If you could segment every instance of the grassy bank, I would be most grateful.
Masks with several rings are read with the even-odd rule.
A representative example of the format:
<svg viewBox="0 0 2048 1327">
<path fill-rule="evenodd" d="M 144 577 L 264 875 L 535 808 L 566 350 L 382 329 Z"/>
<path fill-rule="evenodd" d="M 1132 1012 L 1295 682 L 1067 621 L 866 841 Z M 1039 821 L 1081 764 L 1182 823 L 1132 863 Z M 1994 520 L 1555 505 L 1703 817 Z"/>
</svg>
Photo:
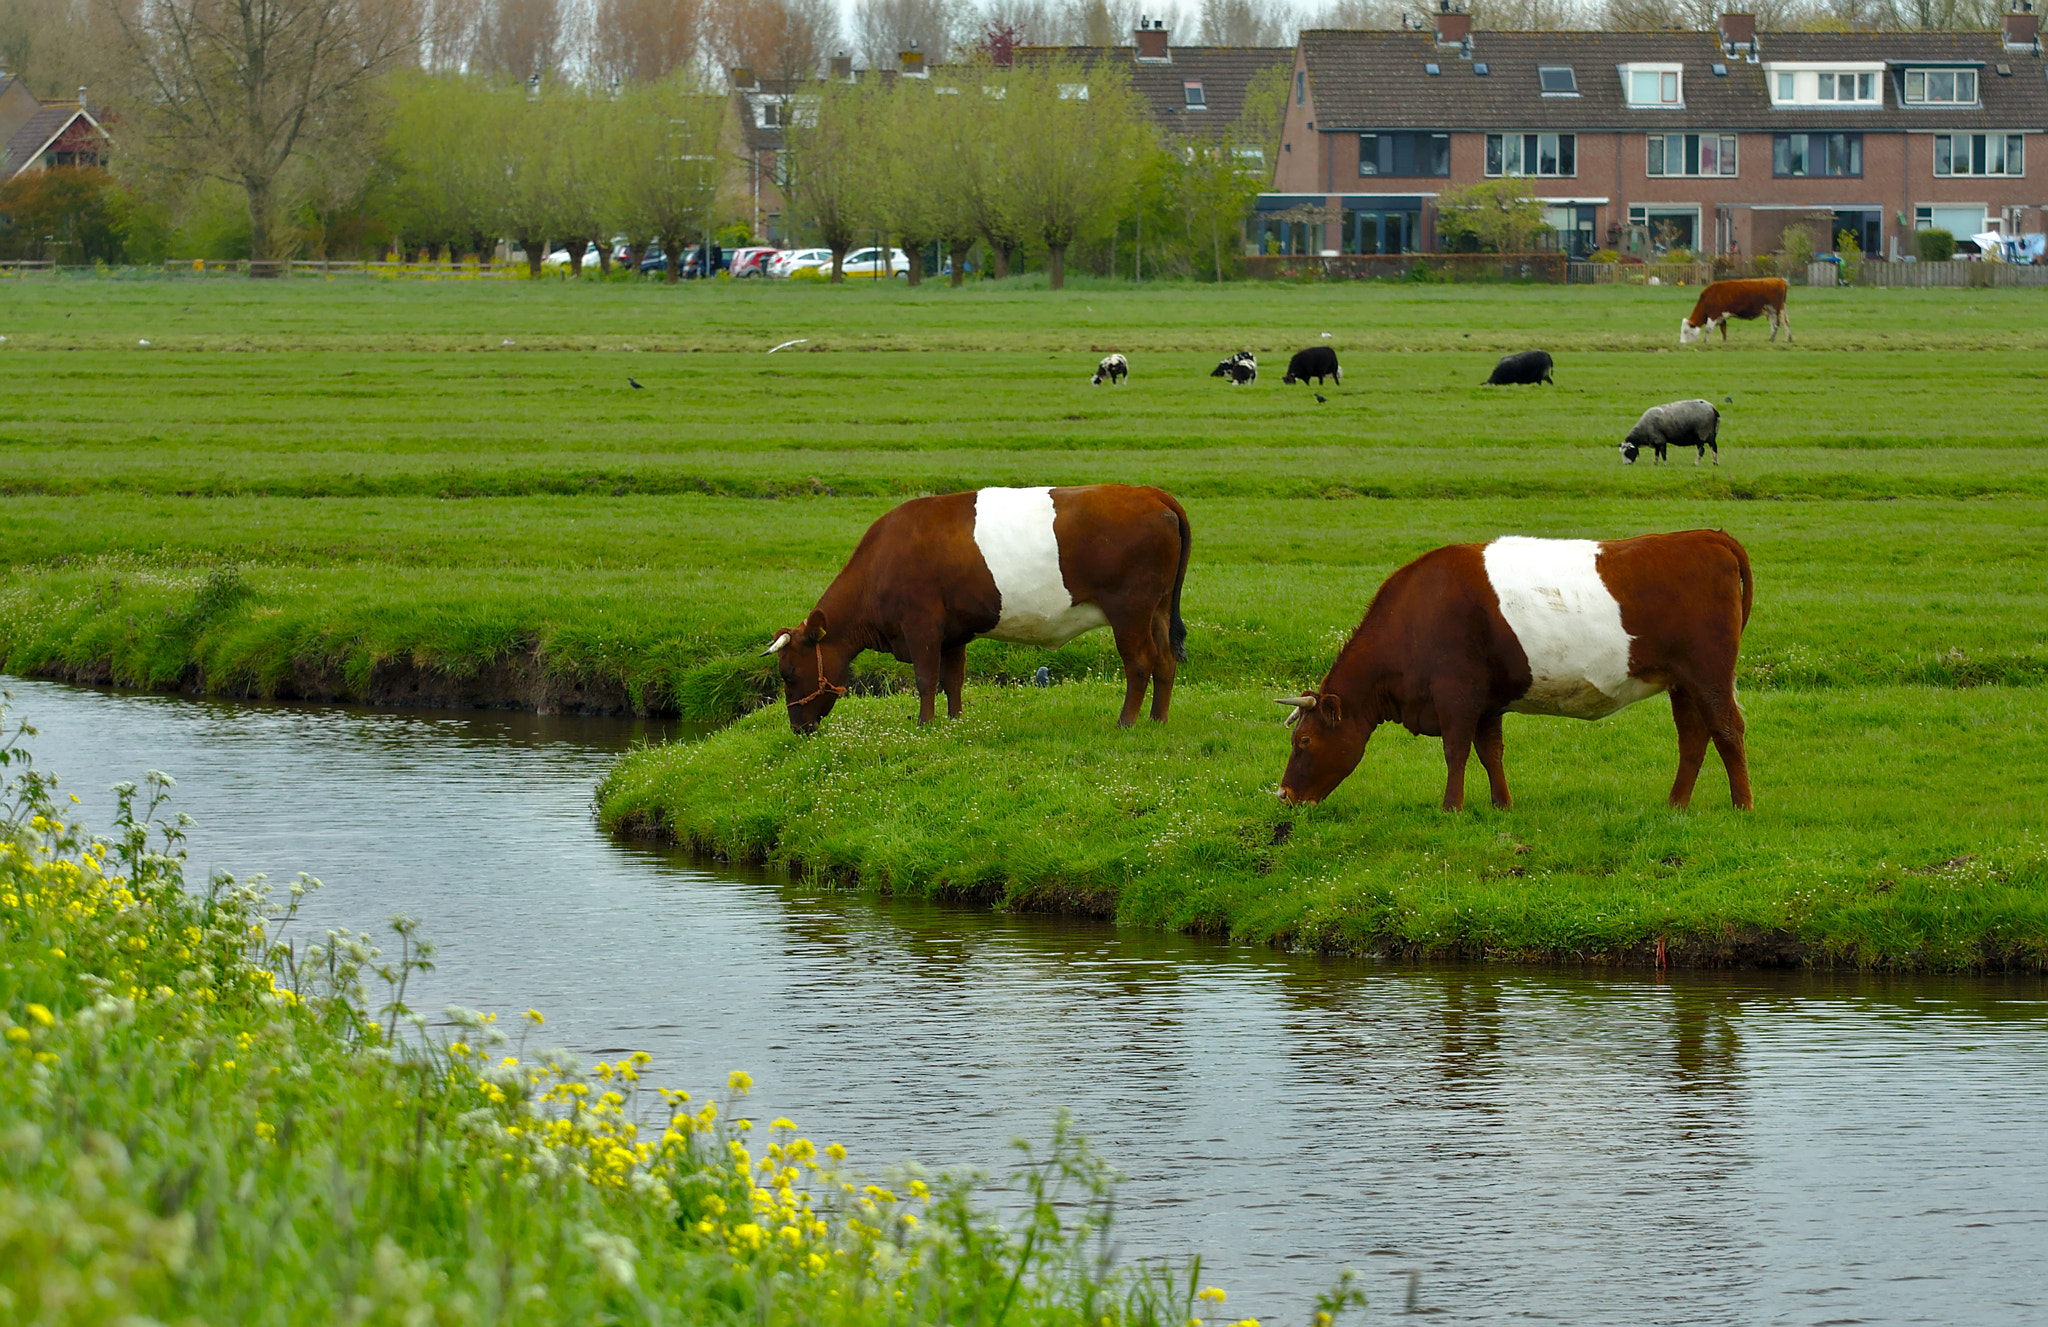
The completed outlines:
<svg viewBox="0 0 2048 1327">
<path fill-rule="evenodd" d="M 39 778 L 13 778 L 0 824 L 0 1310 L 5 1321 L 61 1327 L 148 1322 L 421 1324 L 702 1322 L 896 1324 L 980 1322 L 1128 1327 L 1214 1322 L 1224 1296 L 1169 1268 L 1121 1268 L 1103 1259 L 1114 1214 L 1110 1174 L 1062 1124 L 1047 1147 L 1023 1153 L 1002 1221 L 988 1213 L 989 1184 L 965 1174 L 858 1175 L 838 1145 L 818 1147 L 784 1119 L 758 1126 L 735 1116 L 749 1081 L 735 1072 L 721 1100 L 650 1086 L 646 1055 L 583 1067 L 570 1053 L 540 1050 L 543 1017 L 531 1011 L 516 1028 L 459 1008 L 433 1037 L 402 1005 L 404 983 L 432 954 L 401 920 L 385 955 L 359 935 L 291 936 L 291 904 L 230 881 L 186 882 L 175 822 L 151 824 L 169 782 L 153 775 L 106 843 L 82 834 Z M 0 741 L 0 761 L 19 777 L 27 753 Z M 1324 1309 L 1358 1301 L 1339 1292 Z"/>
<path fill-rule="evenodd" d="M 1511 715 L 1506 735 L 1514 810 L 1441 814 L 1441 744 L 1383 728 L 1352 779 L 1319 808 L 1282 808 L 1272 793 L 1286 754 L 1285 730 L 1267 694 L 1191 687 L 1177 693 L 1172 723 L 1123 733 L 1111 727 L 1119 688 L 1103 679 L 1055 687 L 974 690 L 962 720 L 917 730 L 900 698 L 844 701 L 814 738 L 796 738 L 772 709 L 700 742 L 640 750 L 621 762 L 600 790 L 602 820 L 616 830 L 667 836 L 728 857 L 784 863 L 822 881 L 906 894 L 1099 913 L 1124 920 L 1328 951 L 1650 964 L 1660 944 L 1674 965 L 1777 962 L 1903 970 L 2039 970 L 2048 965 L 2048 756 L 2034 692 L 1997 687 L 1961 691 L 1900 687 L 1750 694 L 1746 700 L 1758 811 L 1735 814 L 1712 758 L 1691 812 L 1663 807 L 1677 753 L 1666 707 L 1653 700 L 1596 725 Z"/>
</svg>

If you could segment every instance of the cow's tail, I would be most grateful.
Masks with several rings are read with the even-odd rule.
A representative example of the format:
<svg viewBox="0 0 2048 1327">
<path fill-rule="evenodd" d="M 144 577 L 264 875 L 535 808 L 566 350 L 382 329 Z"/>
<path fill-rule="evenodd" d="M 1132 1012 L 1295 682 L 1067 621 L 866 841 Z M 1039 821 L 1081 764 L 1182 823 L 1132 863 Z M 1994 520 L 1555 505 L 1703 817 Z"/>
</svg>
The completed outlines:
<svg viewBox="0 0 2048 1327">
<path fill-rule="evenodd" d="M 1753 582 L 1750 564 L 1746 551 L 1739 541 L 1723 533 L 1736 559 L 1741 586 L 1741 605 L 1742 625 L 1746 629 L 1750 618 L 1753 602 Z"/>
<path fill-rule="evenodd" d="M 1191 553 L 1192 539 L 1190 522 L 1184 510 L 1176 500 L 1169 496 L 1165 500 L 1177 519 L 1180 541 L 1180 553 L 1172 593 L 1169 633 L 1169 644 L 1175 660 L 1186 662 L 1186 629 L 1181 610 L 1182 593 Z"/>
</svg>

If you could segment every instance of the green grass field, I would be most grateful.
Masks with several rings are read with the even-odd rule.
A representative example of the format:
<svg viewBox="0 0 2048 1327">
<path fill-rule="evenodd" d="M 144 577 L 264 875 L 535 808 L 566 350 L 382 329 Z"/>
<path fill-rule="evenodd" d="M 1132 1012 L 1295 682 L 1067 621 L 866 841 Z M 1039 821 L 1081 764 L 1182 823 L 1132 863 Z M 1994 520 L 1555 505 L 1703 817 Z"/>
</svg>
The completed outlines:
<svg viewBox="0 0 2048 1327">
<path fill-rule="evenodd" d="M 759 644 L 804 613 L 870 521 L 902 496 L 996 483 L 1157 482 L 1188 504 L 1196 539 L 1186 596 L 1190 654 L 1171 737 L 1118 735 L 1060 695 L 994 690 L 1045 662 L 1076 683 L 1115 669 L 1104 632 L 1054 653 L 977 645 L 968 707 L 1007 706 L 980 769 L 1012 790 L 1043 776 L 1045 742 L 1077 757 L 1120 751 L 1169 781 L 1183 753 L 1237 724 L 1203 836 L 1255 837 L 1285 744 L 1265 689 L 1315 681 L 1387 572 L 1435 544 L 1511 533 L 1607 537 L 1696 526 L 1726 527 L 1750 548 L 1759 587 L 1740 680 L 1752 702 L 1759 815 L 1694 814 L 1727 869 L 1659 913 L 1678 886 L 1637 860 L 1662 812 L 1670 721 L 1656 701 L 1599 726 L 1524 721 L 1510 736 L 1519 825 L 1553 824 L 1560 871 L 1650 891 L 1625 936 L 1596 891 L 1489 884 L 1478 859 L 1331 828 L 1390 795 L 1375 773 L 1407 739 L 1377 742 L 1365 768 L 1249 885 L 1031 863 L 1039 830 L 1027 814 L 991 823 L 988 855 L 939 830 L 957 775 L 933 766 L 930 811 L 848 839 L 769 788 L 733 830 L 683 754 L 642 756 L 613 791 L 616 816 L 661 821 L 716 848 L 825 862 L 839 878 L 1039 900 L 1072 895 L 1134 919 L 1347 946 L 1621 953 L 1659 926 L 1792 928 L 1819 954 L 1895 963 L 2039 962 L 2048 926 L 2014 902 L 1996 942 L 1937 941 L 1906 904 L 1920 868 L 1959 858 L 1996 863 L 2011 900 L 2038 897 L 2037 851 L 2014 836 L 2048 808 L 2021 741 L 2048 671 L 2042 520 L 2048 513 L 2048 299 L 2035 290 L 1795 291 L 1793 346 L 1738 324 L 1729 349 L 1677 350 L 1675 328 L 1694 293 L 1680 289 L 1304 286 L 847 289 L 778 283 L 713 286 L 39 279 L 0 283 L 0 363 L 23 389 L 0 402 L 0 664 L 10 671 L 227 693 L 474 701 L 727 715 L 763 694 Z M 1722 405 L 1722 465 L 1620 466 L 1614 445 L 1645 406 L 1690 395 Z M 1381 851 L 1396 873 L 1435 851 L 1443 908 L 1406 894 L 1392 913 L 1325 901 L 1316 871 Z M 1898 887 L 1813 929 L 1774 902 L 1826 864 Z M 1289 350 L 1334 345 L 1348 372 L 1325 404 L 1278 381 Z M 1558 357 L 1555 388 L 1479 387 L 1500 352 L 1542 345 Z M 1527 925 L 1442 923 L 1487 888 L 1534 910 Z M 1259 350 L 1260 383 L 1236 390 L 1205 376 L 1222 352 Z M 782 768 L 766 716 L 717 739 Z M 1111 347 L 1132 356 L 1130 386 L 1091 388 L 1093 361 Z M 863 688 L 900 686 L 903 667 L 868 656 Z M 1636 770 L 1625 794 L 1599 784 L 1625 749 Z M 1856 831 L 1821 836 L 1834 787 Z M 1547 813 L 1583 803 L 1612 807 L 1589 820 Z"/>
</svg>

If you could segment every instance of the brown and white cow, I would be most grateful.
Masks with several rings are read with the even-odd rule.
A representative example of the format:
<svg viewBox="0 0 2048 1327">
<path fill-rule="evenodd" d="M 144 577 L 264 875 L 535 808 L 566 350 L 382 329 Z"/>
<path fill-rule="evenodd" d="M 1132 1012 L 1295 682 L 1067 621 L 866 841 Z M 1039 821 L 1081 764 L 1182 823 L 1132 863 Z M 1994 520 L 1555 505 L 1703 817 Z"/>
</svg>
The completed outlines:
<svg viewBox="0 0 2048 1327">
<path fill-rule="evenodd" d="M 1723 757 L 1736 807 L 1753 807 L 1734 677 L 1740 638 L 1751 611 L 1753 588 L 1746 550 L 1725 532 L 1697 530 L 1610 541 L 1507 538 L 1435 549 L 1390 575 L 1318 690 L 1279 702 L 1295 708 L 1292 754 L 1279 788 L 1283 801 L 1313 803 L 1327 797 L 1357 766 L 1375 726 L 1398 721 L 1414 734 L 1442 737 L 1448 773 L 1443 809 L 1462 809 L 1467 758 L 1475 743 L 1497 808 L 1511 805 L 1503 763 L 1503 715 L 1509 711 L 1596 720 L 1661 691 L 1670 692 L 1681 754 L 1670 805 L 1688 804 L 1710 738 Z"/>
<path fill-rule="evenodd" d="M 798 733 L 813 731 L 846 690 L 855 656 L 872 649 L 914 664 L 922 724 L 933 719 L 936 691 L 944 687 L 950 718 L 961 714 L 966 644 L 978 637 L 1054 648 L 1105 624 L 1112 629 L 1128 683 L 1119 725 L 1134 724 L 1150 683 L 1153 720 L 1166 720 L 1178 661 L 1186 657 L 1180 599 L 1191 548 L 1189 518 L 1174 498 L 1157 488 L 1099 484 L 1081 487 L 995 488 L 916 499 L 898 506 L 871 524 L 847 563 L 800 626 L 777 633 L 765 653 L 777 657 L 791 726 Z"/>
<path fill-rule="evenodd" d="M 1751 320 L 1767 315 L 1771 325 L 1771 340 L 1775 341 L 1781 323 L 1789 345 L 1792 337 L 1786 306 L 1788 284 L 1782 277 L 1718 280 L 1704 288 L 1692 311 L 1681 323 L 1681 347 L 1703 338 L 1718 322 L 1726 344 L 1728 318 Z"/>
</svg>

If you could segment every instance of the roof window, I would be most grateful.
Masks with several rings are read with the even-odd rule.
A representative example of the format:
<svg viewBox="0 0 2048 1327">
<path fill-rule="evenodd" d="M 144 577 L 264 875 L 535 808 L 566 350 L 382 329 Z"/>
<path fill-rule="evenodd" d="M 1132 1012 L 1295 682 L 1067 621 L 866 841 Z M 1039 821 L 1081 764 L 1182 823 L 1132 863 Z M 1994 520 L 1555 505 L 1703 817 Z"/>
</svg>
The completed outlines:
<svg viewBox="0 0 2048 1327">
<path fill-rule="evenodd" d="M 1714 75 L 1718 77 L 1726 77 L 1728 74 L 1728 69 L 1725 63 L 1716 62 L 1711 65 L 1711 70 Z"/>
<path fill-rule="evenodd" d="M 1538 67 L 1539 82 L 1542 93 L 1549 95 L 1577 95 L 1575 73 L 1573 67 Z"/>
<path fill-rule="evenodd" d="M 1975 69 L 1910 69 L 1904 75 L 1904 101 L 1909 104 L 1972 106 L 1978 102 L 1978 77 Z"/>
<path fill-rule="evenodd" d="M 1203 84 L 1199 81 L 1190 80 L 1184 82 L 1184 90 L 1185 104 L 1188 109 L 1206 109 L 1206 102 Z"/>
<path fill-rule="evenodd" d="M 1433 77 L 1440 75 L 1441 70 L 1439 64 L 1435 62 L 1427 62 L 1424 67 L 1426 74 Z"/>
<path fill-rule="evenodd" d="M 1473 71 L 1476 76 L 1487 76 L 1491 73 L 1488 64 L 1484 62 L 1474 62 Z"/>
</svg>

